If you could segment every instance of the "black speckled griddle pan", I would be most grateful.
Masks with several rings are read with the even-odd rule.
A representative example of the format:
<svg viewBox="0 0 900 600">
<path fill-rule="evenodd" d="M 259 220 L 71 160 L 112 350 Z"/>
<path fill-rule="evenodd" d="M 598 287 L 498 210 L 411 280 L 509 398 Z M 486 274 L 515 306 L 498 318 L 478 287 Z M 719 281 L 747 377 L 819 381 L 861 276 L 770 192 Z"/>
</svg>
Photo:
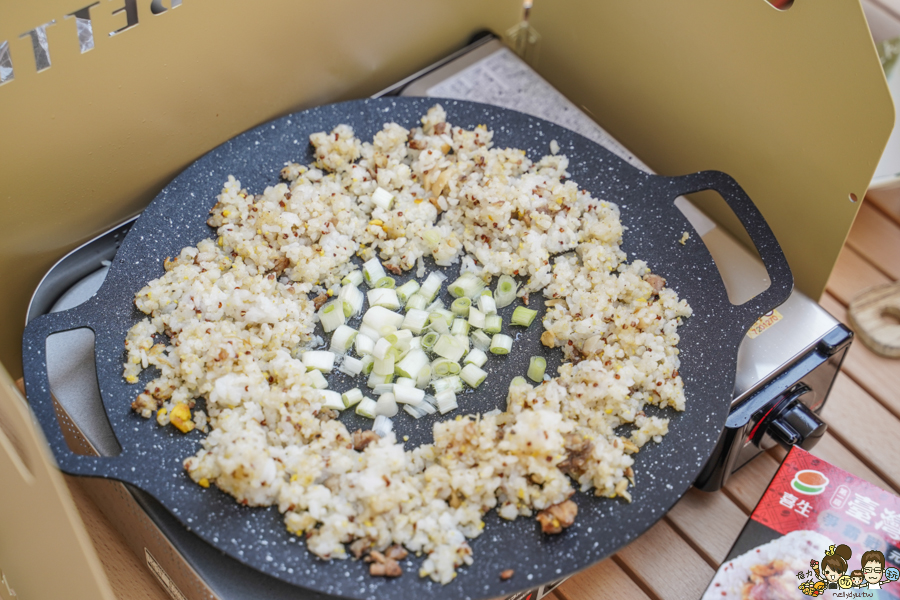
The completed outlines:
<svg viewBox="0 0 900 600">
<path fill-rule="evenodd" d="M 253 194 L 276 182 L 285 161 L 312 162 L 309 135 L 347 122 L 364 141 L 391 121 L 414 128 L 435 99 L 387 98 L 323 106 L 269 122 L 222 144 L 185 170 L 158 195 L 128 233 L 99 292 L 78 308 L 33 319 L 24 336 L 24 364 L 27 395 L 62 470 L 73 475 L 107 477 L 132 484 L 154 496 L 188 528 L 222 552 L 269 575 L 298 586 L 298 598 L 339 597 L 420 600 L 427 597 L 484 598 L 501 596 L 573 573 L 609 556 L 652 526 L 685 493 L 712 452 L 730 409 L 739 343 L 752 322 L 787 299 L 794 281 L 779 244 L 755 206 L 734 180 L 721 172 L 703 172 L 681 177 L 654 176 L 638 170 L 590 140 L 554 124 L 510 110 L 468 102 L 441 100 L 452 124 L 470 128 L 482 123 L 494 130 L 494 145 L 523 148 L 532 160 L 547 154 L 554 138 L 570 160 L 570 177 L 597 198 L 618 203 L 626 230 L 623 247 L 630 259 L 641 258 L 691 305 L 695 314 L 680 328 L 681 373 L 685 381 L 687 407 L 683 413 L 663 412 L 672 417 L 668 436 L 658 445 L 650 443 L 636 456 L 633 503 L 576 493 L 579 515 L 575 525 L 558 536 L 544 536 L 532 517 L 506 523 L 490 512 L 484 534 L 471 542 L 476 562 L 445 587 L 417 576 L 419 558 L 404 560 L 405 575 L 397 579 L 372 578 L 361 560 L 321 561 L 307 551 L 302 541 L 286 532 L 277 509 L 244 508 L 222 492 L 192 484 L 181 463 L 199 448 L 201 432 L 183 435 L 133 414 L 129 404 L 153 374 L 146 370 L 138 385 L 128 385 L 121 376 L 127 330 L 145 316 L 134 308 L 133 297 L 148 281 L 163 274 L 163 259 L 214 234 L 205 222 L 226 177 L 231 173 Z M 113 429 L 123 450 L 117 457 L 76 456 L 68 449 L 55 415 L 46 372 L 46 338 L 53 333 L 83 327 L 94 330 L 99 387 Z M 713 260 L 699 237 L 673 202 L 677 196 L 706 189 L 717 190 L 739 217 L 759 251 L 772 282 L 766 291 L 740 307 L 731 305 Z M 553 371 L 560 361 L 559 352 L 544 349 L 537 340 L 543 328 L 535 324 L 526 332 L 512 331 L 517 339 L 512 354 L 488 360 L 488 381 L 475 392 L 460 396 L 460 412 L 481 412 L 504 405 L 509 380 L 525 373 L 529 356 L 544 352 Z M 434 416 L 415 421 L 402 411 L 394 420 L 399 439 L 408 434 L 408 445 L 430 442 Z M 352 413 L 341 416 L 350 429 L 372 426 Z M 333 375 L 331 386 L 342 390 L 353 386 L 341 375 Z M 514 568 L 514 578 L 501 582 L 499 572 Z M 514 304 L 501 311 L 507 324 Z M 693 233 L 684 245 L 678 243 L 685 231 Z"/>
</svg>

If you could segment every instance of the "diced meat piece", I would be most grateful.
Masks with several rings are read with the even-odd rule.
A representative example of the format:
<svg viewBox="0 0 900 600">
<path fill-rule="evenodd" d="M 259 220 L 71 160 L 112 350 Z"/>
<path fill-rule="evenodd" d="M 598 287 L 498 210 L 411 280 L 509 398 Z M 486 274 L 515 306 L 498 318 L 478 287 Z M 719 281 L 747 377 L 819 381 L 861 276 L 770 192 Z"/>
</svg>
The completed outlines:
<svg viewBox="0 0 900 600">
<path fill-rule="evenodd" d="M 283 274 L 284 270 L 290 266 L 290 260 L 286 257 L 280 257 L 275 263 L 272 270 L 274 271 L 276 275 L 280 277 Z"/>
<path fill-rule="evenodd" d="M 149 418 L 158 406 L 157 400 L 147 393 L 142 393 L 132 402 L 131 406 L 132 410 L 141 414 L 145 418 Z"/>
<path fill-rule="evenodd" d="M 643 280 L 651 285 L 655 294 L 658 294 L 662 290 L 666 283 L 665 279 L 655 274 L 652 273 L 645 276 Z"/>
<path fill-rule="evenodd" d="M 378 435 L 373 430 L 356 430 L 352 435 L 353 446 L 355 450 L 360 451 L 364 450 L 369 444 L 380 439 Z"/>
<path fill-rule="evenodd" d="M 403 547 L 399 545 L 393 545 L 386 550 L 385 555 L 387 558 L 399 561 L 402 560 L 408 556 L 408 551 Z"/>
<path fill-rule="evenodd" d="M 552 348 L 556 347 L 556 343 L 557 339 L 554 333 L 550 331 L 544 331 L 540 338 L 543 345 Z"/>
<path fill-rule="evenodd" d="M 536 518 L 541 525 L 542 532 L 548 534 L 558 534 L 565 528 L 567 528 L 573 524 L 578 511 L 577 505 L 571 499 L 564 502 L 551 506 L 544 510 L 539 512 Z"/>
<path fill-rule="evenodd" d="M 369 555 L 373 561 L 370 567 L 370 575 L 374 576 L 397 577 L 402 575 L 402 570 L 399 564 L 396 560 L 387 557 L 380 552 L 373 550 Z"/>
<path fill-rule="evenodd" d="M 419 150 L 424 150 L 426 147 L 426 142 L 423 140 L 411 139 L 408 144 L 410 149 Z"/>
<path fill-rule="evenodd" d="M 587 440 L 580 435 L 573 433 L 565 434 L 564 440 L 565 440 L 564 446 L 568 452 L 565 459 L 557 465 L 560 470 L 576 478 L 584 473 L 587 461 L 594 447 L 593 443 Z"/>
<path fill-rule="evenodd" d="M 360 538 L 351 543 L 349 547 L 351 552 L 356 559 L 359 559 L 371 546 L 371 541 L 366 538 Z"/>
<path fill-rule="evenodd" d="M 398 276 L 402 274 L 402 270 L 399 266 L 390 264 L 383 264 L 384 268 L 388 271 L 395 275 L 399 275 Z"/>
<path fill-rule="evenodd" d="M 332 409 L 328 408 L 324 408 L 318 412 L 318 418 L 323 421 L 328 421 L 336 419 L 339 417 L 339 413 Z"/>
<path fill-rule="evenodd" d="M 442 135 L 447 131 L 448 125 L 445 121 L 434 125 L 434 134 L 438 135 Z"/>
<path fill-rule="evenodd" d="M 313 300 L 314 308 L 317 311 L 324 305 L 328 299 L 328 296 L 325 294 L 320 294 Z"/>
<path fill-rule="evenodd" d="M 515 573 L 513 569 L 506 569 L 500 573 L 500 579 L 505 581 L 508 580 L 513 577 L 514 573 Z"/>
</svg>

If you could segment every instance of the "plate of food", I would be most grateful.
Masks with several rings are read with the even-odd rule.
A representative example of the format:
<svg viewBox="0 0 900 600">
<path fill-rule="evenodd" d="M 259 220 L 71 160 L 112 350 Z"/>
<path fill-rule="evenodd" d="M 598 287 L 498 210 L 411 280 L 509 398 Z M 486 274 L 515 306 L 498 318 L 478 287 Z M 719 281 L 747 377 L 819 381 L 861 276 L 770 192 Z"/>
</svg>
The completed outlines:
<svg viewBox="0 0 900 600">
<path fill-rule="evenodd" d="M 322 106 L 269 122 L 228 141 L 191 165 L 163 190 L 128 232 L 97 295 L 76 308 L 35 318 L 26 329 L 24 351 L 27 396 L 64 473 L 121 480 L 150 493 L 201 539 L 241 562 L 311 592 L 353 598 L 496 597 L 571 574 L 610 555 L 650 527 L 684 494 L 714 449 L 731 405 L 738 345 L 750 324 L 789 297 L 793 280 L 779 245 L 755 206 L 730 176 L 710 171 L 672 178 L 643 173 L 579 134 L 515 111 L 455 100 L 384 98 Z M 46 373 L 46 336 L 81 326 L 93 329 L 100 394 L 122 451 L 118 456 L 86 457 L 69 452 L 54 414 Z M 767 290 L 739 307 L 731 304 L 710 253 L 672 201 L 681 194 L 716 189 L 744 224 L 773 281 Z"/>
</svg>

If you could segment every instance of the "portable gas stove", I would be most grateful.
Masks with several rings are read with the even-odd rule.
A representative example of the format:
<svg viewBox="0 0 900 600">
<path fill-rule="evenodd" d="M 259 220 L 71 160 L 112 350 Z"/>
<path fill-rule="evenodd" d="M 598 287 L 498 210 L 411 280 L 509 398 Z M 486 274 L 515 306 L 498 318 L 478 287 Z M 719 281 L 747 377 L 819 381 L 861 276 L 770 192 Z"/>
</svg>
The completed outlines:
<svg viewBox="0 0 900 600">
<path fill-rule="evenodd" d="M 720 488 L 731 473 L 772 445 L 812 447 L 827 428 L 818 417 L 853 335 L 809 298 L 796 290 L 787 302 L 758 321 L 740 346 L 733 400 L 726 428 L 695 486 L 710 491 Z M 152 497 L 128 485 L 106 480 L 85 479 L 84 486 L 174 598 L 311 598 L 319 596 L 262 574 L 220 553 L 189 532 Z M 487 35 L 437 64 L 392 86 L 375 96 L 394 95 L 447 97 L 493 104 L 525 112 L 565 126 L 605 146 L 636 167 L 647 168 L 494 37 Z M 47 367 L 58 414 L 72 450 L 86 454 L 115 455 L 120 449 L 103 411 L 95 371 L 92 331 L 81 329 L 52 335 L 47 341 Z M 28 320 L 45 313 L 64 310 L 82 303 L 99 288 L 120 242 L 133 223 L 133 219 L 84 244 L 57 263 L 39 285 L 29 306 Z M 766 289 L 769 280 L 759 259 L 682 197 L 676 202 L 715 258 L 733 303 L 741 303 Z"/>
</svg>

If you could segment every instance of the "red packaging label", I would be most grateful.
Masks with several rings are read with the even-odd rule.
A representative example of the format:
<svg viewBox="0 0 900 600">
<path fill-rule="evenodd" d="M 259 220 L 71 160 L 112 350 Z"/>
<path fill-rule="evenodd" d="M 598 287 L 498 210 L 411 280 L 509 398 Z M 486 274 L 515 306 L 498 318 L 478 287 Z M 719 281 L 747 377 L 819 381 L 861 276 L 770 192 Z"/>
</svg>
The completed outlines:
<svg viewBox="0 0 900 600">
<path fill-rule="evenodd" d="M 896 583 L 900 561 L 900 498 L 820 459 L 795 446 L 788 455 L 751 516 L 753 520 L 784 535 L 797 530 L 817 531 L 831 540 L 834 545 L 831 549 L 823 549 L 823 556 L 809 557 L 821 564 L 829 551 L 843 544 L 850 548 L 852 555 L 847 562 L 846 578 L 856 571 L 864 571 L 867 567 L 860 562 L 864 554 L 870 551 L 881 553 L 885 560 L 880 579 L 876 585 L 859 587 L 855 585 L 827 591 L 833 597 L 868 597 L 879 585 L 882 594 L 900 598 L 900 583 Z M 815 582 L 818 578 L 810 572 L 797 573 L 798 582 L 808 581 Z M 880 567 L 870 562 L 868 566 L 870 577 Z"/>
</svg>

